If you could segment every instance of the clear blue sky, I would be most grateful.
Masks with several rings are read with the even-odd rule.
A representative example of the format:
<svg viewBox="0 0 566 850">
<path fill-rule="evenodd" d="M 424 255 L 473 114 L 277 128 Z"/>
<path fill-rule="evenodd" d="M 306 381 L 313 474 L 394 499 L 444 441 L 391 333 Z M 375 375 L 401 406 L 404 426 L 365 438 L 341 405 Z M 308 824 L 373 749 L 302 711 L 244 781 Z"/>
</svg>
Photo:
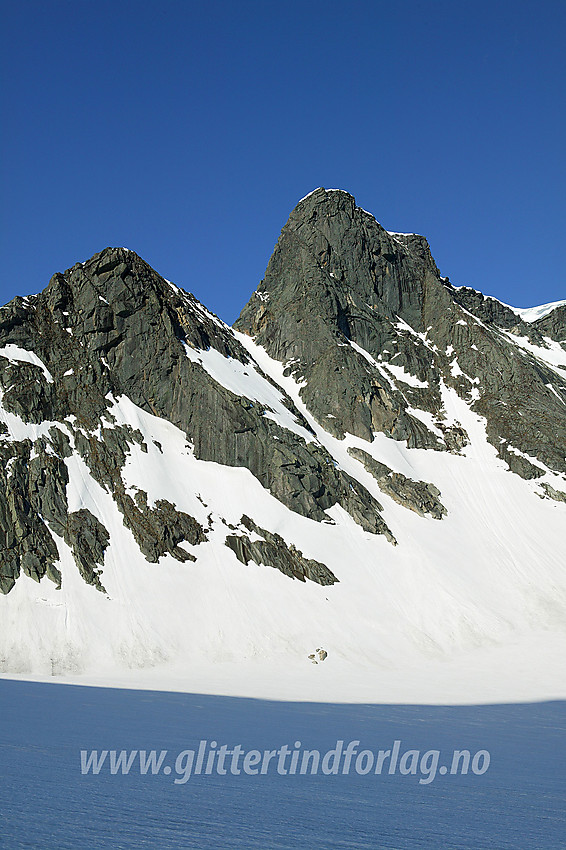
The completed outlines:
<svg viewBox="0 0 566 850">
<path fill-rule="evenodd" d="M 251 2 L 150 0 L 2 0 L 2 116 L 0 301 L 41 290 L 55 271 L 61 271 L 109 245 L 125 245 L 140 254 L 162 274 L 192 292 L 225 320 L 232 322 L 261 278 L 280 231 L 296 201 L 319 185 L 346 189 L 389 230 L 423 232 L 442 272 L 456 284 L 471 285 L 518 307 L 565 298 L 566 4 L 563 0 L 492 2 L 396 0 Z"/>
</svg>

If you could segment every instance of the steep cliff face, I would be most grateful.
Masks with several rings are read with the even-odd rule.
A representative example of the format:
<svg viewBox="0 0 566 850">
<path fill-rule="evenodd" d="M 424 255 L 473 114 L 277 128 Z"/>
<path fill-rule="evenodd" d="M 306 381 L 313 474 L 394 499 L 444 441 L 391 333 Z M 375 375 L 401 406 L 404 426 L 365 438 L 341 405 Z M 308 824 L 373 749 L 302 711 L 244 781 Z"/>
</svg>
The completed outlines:
<svg viewBox="0 0 566 850">
<path fill-rule="evenodd" d="M 559 343 L 563 348 L 566 348 L 566 303 L 562 302 L 556 308 L 552 309 L 533 322 L 532 327 L 544 337 L 547 337 L 554 341 Z"/>
<path fill-rule="evenodd" d="M 339 437 L 349 432 L 370 441 L 380 431 L 413 447 L 458 451 L 467 441 L 459 423 L 451 422 L 442 399 L 442 387 L 450 387 L 488 421 L 488 432 L 501 457 L 520 475 L 544 474 L 544 466 L 564 473 L 566 371 L 555 358 L 563 329 L 560 308 L 533 324 L 527 324 L 515 311 L 471 289 L 457 289 L 440 276 L 425 239 L 419 235 L 387 233 L 370 214 L 357 207 L 352 196 L 342 191 L 318 189 L 298 204 L 281 233 L 265 277 L 236 322 L 236 328 L 252 336 L 299 381 L 305 382 L 300 395 L 319 423 Z M 541 460 L 541 467 L 513 452 Z"/>
<path fill-rule="evenodd" d="M 441 651 L 499 640 L 527 623 L 566 620 L 563 525 L 566 508 L 566 341 L 564 305 L 522 312 L 441 278 L 423 236 L 389 233 L 346 192 L 318 189 L 298 204 L 283 229 L 264 279 L 232 329 L 127 248 L 109 248 L 53 278 L 39 295 L 15 299 L 0 310 L 0 597 L 4 627 L 0 635 L 0 670 L 83 670 L 107 663 L 137 666 L 177 658 L 248 658 L 272 652 L 307 655 L 324 644 L 350 658 L 363 650 L 382 660 L 431 645 Z"/>
<path fill-rule="evenodd" d="M 376 357 L 397 355 L 396 366 L 410 371 L 416 378 L 410 382 L 409 395 L 427 396 L 427 404 L 440 407 L 440 398 L 412 390 L 428 389 L 428 376 L 433 364 L 432 354 L 417 334 L 423 332 L 423 306 L 426 291 L 439 275 L 423 237 L 390 235 L 345 192 L 317 190 L 297 205 L 284 228 L 268 267 L 265 278 L 236 323 L 235 328 L 249 334 L 275 358 L 289 364 L 289 371 L 297 381 L 305 381 L 301 396 L 318 421 L 339 437 L 348 432 L 371 441 L 374 431 L 384 431 L 399 439 L 408 439 L 413 446 L 436 448 L 438 438 L 406 410 L 411 406 L 384 369 L 370 361 Z M 413 327 L 415 332 L 399 349 L 404 339 L 403 322 L 409 335 Z"/>
</svg>

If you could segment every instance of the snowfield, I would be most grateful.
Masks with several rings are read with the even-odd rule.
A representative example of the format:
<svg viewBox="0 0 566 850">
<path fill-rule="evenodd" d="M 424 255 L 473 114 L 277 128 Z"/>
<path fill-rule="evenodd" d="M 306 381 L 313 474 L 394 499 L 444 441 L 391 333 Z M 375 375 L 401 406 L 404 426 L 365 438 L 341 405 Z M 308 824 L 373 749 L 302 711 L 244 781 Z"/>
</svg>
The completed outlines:
<svg viewBox="0 0 566 850">
<path fill-rule="evenodd" d="M 226 850 L 502 850 L 557 850 L 564 847 L 566 785 L 563 761 L 565 714 L 563 702 L 461 706 L 336 704 L 331 702 L 291 703 L 212 696 L 73 687 L 61 685 L 0 681 L 0 696 L 6 709 L 0 729 L 3 785 L 0 819 L 3 848 L 43 847 L 71 850 L 80 847 L 162 850 Z M 437 773 L 429 784 L 420 784 L 421 774 L 384 773 L 360 775 L 353 769 L 344 775 L 342 760 L 338 774 L 281 774 L 272 768 L 265 775 L 231 774 L 192 774 L 185 783 L 177 769 L 179 753 L 198 749 L 201 741 L 264 753 L 300 743 L 305 749 L 329 752 L 341 741 L 366 751 L 391 750 L 397 740 L 401 752 L 440 750 L 440 766 L 446 766 L 454 750 L 490 753 L 489 769 L 481 775 Z M 109 772 L 109 754 L 99 774 L 81 774 L 81 752 L 124 750 L 126 754 L 154 749 L 159 756 L 166 751 L 160 772 L 141 775 L 137 756 L 127 774 Z"/>
<path fill-rule="evenodd" d="M 164 497 L 206 526 L 211 516 L 213 528 L 206 543 L 183 547 L 197 557 L 196 563 L 180 563 L 167 554 L 156 565 L 145 561 L 110 495 L 92 477 L 76 451 L 67 461 L 69 511 L 87 508 L 104 524 L 111 536 L 102 576 L 106 595 L 82 581 L 67 543 L 58 538 L 62 589 L 45 578 L 38 584 L 22 574 L 11 594 L 1 598 L 0 662 L 4 676 L 126 686 L 286 699 L 451 703 L 561 698 L 566 696 L 563 659 L 566 633 L 566 504 L 544 499 L 540 481 L 566 490 L 565 478 L 549 471 L 542 480 L 528 482 L 509 472 L 486 439 L 485 424 L 454 391 L 442 385 L 447 423 L 460 422 L 472 439 L 461 455 L 412 449 L 379 433 L 371 444 L 350 435 L 339 441 L 319 426 L 302 403 L 299 384 L 246 335 L 235 334 L 259 368 L 290 396 L 336 463 L 364 485 L 384 507 L 383 517 L 400 545 L 363 531 L 339 505 L 328 510 L 328 523 L 319 523 L 290 511 L 265 490 L 248 470 L 197 460 L 183 433 L 169 422 L 146 413 L 125 397 L 112 399 L 115 421 L 140 430 L 149 451 L 133 446 L 122 474 L 130 493 L 145 489 L 150 504 Z M 329 587 L 292 580 L 275 569 L 251 562 L 245 567 L 223 543 L 229 528 L 219 519 L 238 527 L 243 513 L 252 516 L 258 525 L 278 534 L 308 557 L 325 562 L 340 581 Z M 355 445 L 407 477 L 436 483 L 448 513 L 442 521 L 420 517 L 382 493 L 373 477 L 346 450 Z M 313 439 L 283 404 L 281 394 L 254 368 L 216 354 L 190 352 L 220 381 L 227 381 L 231 389 L 271 405 L 282 425 L 304 432 L 304 438 Z M 28 425 L 3 411 L 1 416 L 15 438 L 34 437 L 55 423 Z M 307 657 L 322 647 L 329 656 L 316 666 Z"/>
</svg>

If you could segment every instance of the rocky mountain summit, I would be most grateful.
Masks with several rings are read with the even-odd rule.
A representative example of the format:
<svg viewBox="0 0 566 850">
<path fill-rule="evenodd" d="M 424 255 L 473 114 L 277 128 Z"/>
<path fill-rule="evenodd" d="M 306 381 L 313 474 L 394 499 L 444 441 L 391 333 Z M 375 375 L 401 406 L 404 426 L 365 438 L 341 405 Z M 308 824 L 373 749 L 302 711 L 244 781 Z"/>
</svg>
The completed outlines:
<svg viewBox="0 0 566 850">
<path fill-rule="evenodd" d="M 469 522 L 471 506 L 444 493 L 457 481 L 457 492 L 491 487 L 490 468 L 525 483 L 509 485 L 525 512 L 544 510 L 554 524 L 566 498 L 566 310 L 562 304 L 529 322 L 518 311 L 469 288 L 456 287 L 440 275 L 424 236 L 388 232 L 344 191 L 317 189 L 297 205 L 282 231 L 264 278 L 232 329 L 181 288 L 164 279 L 131 250 L 112 247 L 52 278 L 41 294 L 15 299 L 0 310 L 0 590 L 9 598 L 49 584 L 47 607 L 77 610 L 80 619 L 90 604 L 76 585 L 72 570 L 110 606 L 139 582 L 162 589 L 168 582 L 194 615 L 188 587 L 207 581 L 205 564 L 214 563 L 225 588 L 241 570 L 274 568 L 284 580 L 317 585 L 326 591 L 350 580 L 340 547 L 362 546 L 367 568 L 375 573 L 414 548 L 422 528 L 429 548 L 445 534 L 448 552 L 458 522 Z M 55 613 L 55 632 L 41 638 L 52 658 L 63 641 L 63 666 L 85 655 L 86 636 L 68 638 Z M 8 669 L 14 659 L 8 642 L 1 657 Z M 256 639 L 247 635 L 243 645 L 256 647 Z M 160 641 L 146 635 L 136 645 Z M 108 638 L 109 651 L 116 651 L 116 638 Z"/>
<path fill-rule="evenodd" d="M 455 288 L 439 274 L 426 240 L 418 235 L 388 233 L 346 193 L 318 189 L 297 206 L 284 227 L 262 283 L 239 317 L 235 327 L 249 334 L 275 358 L 289 364 L 287 370 L 298 382 L 306 381 L 300 395 L 319 423 L 341 438 L 347 432 L 371 441 L 375 432 L 383 432 L 411 447 L 456 451 L 468 441 L 459 424 L 449 426 L 442 399 L 442 387 L 451 387 L 488 421 L 488 433 L 499 454 L 521 475 L 544 475 L 544 470 L 513 451 L 539 459 L 551 469 L 566 473 L 564 402 L 566 390 L 566 369 L 556 369 L 527 350 L 511 343 L 522 338 L 552 355 L 552 342 L 566 348 L 566 333 L 560 308 L 529 326 L 509 308 L 468 288 Z M 419 411 L 427 412 L 426 423 Z"/>
</svg>

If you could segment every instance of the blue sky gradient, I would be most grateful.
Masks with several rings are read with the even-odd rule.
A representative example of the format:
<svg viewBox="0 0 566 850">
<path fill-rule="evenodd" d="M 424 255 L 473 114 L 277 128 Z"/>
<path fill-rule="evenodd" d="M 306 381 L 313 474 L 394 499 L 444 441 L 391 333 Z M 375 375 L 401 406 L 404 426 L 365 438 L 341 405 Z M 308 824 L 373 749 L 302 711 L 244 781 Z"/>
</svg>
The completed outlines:
<svg viewBox="0 0 566 850">
<path fill-rule="evenodd" d="M 566 109 L 565 1 L 467 2 L 288 0 L 285 4 L 268 2 L 83 0 L 2 1 L 1 281 L 0 302 L 43 289 L 50 277 L 109 245 L 124 245 L 136 251 L 166 277 L 189 290 L 225 320 L 233 321 L 261 278 L 280 231 L 296 201 L 319 185 L 346 189 L 389 230 L 423 232 L 443 275 L 520 307 L 566 298 L 564 274 Z"/>
</svg>

